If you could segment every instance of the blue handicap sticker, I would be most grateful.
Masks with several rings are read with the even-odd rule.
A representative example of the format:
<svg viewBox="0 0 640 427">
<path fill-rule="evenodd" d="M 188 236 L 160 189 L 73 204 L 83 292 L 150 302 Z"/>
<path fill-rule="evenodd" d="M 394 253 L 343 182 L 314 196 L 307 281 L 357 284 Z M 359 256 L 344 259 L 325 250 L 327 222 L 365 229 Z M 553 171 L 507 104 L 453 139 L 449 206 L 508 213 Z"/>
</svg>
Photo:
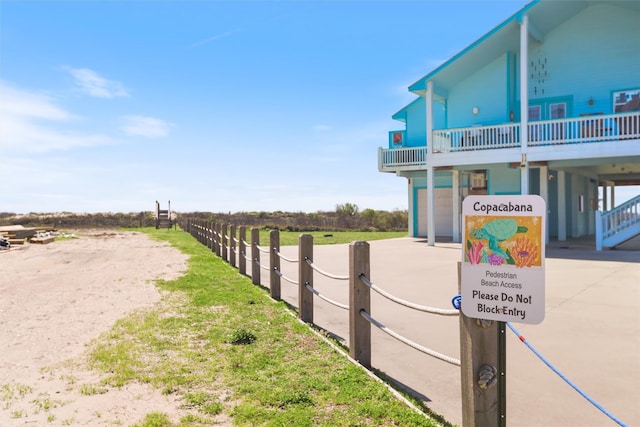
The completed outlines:
<svg viewBox="0 0 640 427">
<path fill-rule="evenodd" d="M 451 302 L 454 308 L 460 310 L 461 306 L 461 295 L 459 294 L 453 297 Z"/>
</svg>

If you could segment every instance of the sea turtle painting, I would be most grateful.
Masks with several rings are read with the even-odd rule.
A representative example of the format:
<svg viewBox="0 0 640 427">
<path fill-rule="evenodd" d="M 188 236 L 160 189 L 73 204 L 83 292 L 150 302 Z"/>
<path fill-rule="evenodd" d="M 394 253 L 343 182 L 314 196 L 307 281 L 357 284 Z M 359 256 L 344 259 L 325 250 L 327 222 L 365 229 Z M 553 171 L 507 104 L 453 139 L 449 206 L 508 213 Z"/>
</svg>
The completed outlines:
<svg viewBox="0 0 640 427">
<path fill-rule="evenodd" d="M 512 238 L 517 233 L 524 233 L 528 231 L 528 228 L 523 226 L 518 226 L 516 220 L 511 218 L 496 219 L 486 223 L 482 227 L 471 230 L 470 235 L 479 240 L 483 239 L 487 241 L 489 249 L 493 251 L 496 254 L 501 256 L 505 259 L 509 259 L 509 255 L 500 247 L 498 243 Z"/>
</svg>

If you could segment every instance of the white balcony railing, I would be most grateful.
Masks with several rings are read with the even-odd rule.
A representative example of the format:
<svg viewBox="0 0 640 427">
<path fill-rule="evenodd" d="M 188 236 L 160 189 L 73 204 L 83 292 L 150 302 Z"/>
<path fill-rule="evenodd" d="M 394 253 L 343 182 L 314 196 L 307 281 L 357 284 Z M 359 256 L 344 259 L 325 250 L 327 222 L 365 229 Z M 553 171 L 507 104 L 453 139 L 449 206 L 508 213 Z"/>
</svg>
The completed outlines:
<svg viewBox="0 0 640 427">
<path fill-rule="evenodd" d="M 597 115 L 575 118 L 530 122 L 527 129 L 529 146 L 545 146 L 567 144 L 600 143 L 611 141 L 634 140 L 640 139 L 640 111 L 628 113 L 605 115 Z M 520 123 L 508 123 L 507 124 L 438 130 L 433 130 L 433 148 L 435 156 L 439 154 L 520 147 Z M 426 146 L 417 147 L 380 150 L 379 161 L 379 170 L 402 170 L 420 169 L 426 165 Z"/>
</svg>

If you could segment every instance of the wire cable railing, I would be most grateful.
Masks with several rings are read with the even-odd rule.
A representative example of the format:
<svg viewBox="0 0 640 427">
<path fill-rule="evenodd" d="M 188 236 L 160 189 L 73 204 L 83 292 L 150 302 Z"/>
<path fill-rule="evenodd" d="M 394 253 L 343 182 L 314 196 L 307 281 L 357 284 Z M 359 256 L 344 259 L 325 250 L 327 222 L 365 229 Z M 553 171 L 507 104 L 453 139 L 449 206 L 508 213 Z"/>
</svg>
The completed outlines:
<svg viewBox="0 0 640 427">
<path fill-rule="evenodd" d="M 427 348 L 416 343 L 406 338 L 390 329 L 372 317 L 362 309 L 359 314 L 372 324 L 382 331 L 403 343 L 423 353 L 456 366 L 460 366 L 461 364 L 460 360 L 443 354 Z"/>
<path fill-rule="evenodd" d="M 309 283 L 305 283 L 305 287 L 315 295 L 330 304 L 345 310 L 349 310 L 349 306 L 347 304 L 343 304 L 333 300 L 325 296 L 321 293 L 312 287 Z"/>
<path fill-rule="evenodd" d="M 384 297 L 396 303 L 418 311 L 426 312 L 428 313 L 446 316 L 459 316 L 459 311 L 454 309 L 445 309 L 435 308 L 427 306 L 417 304 L 398 298 L 378 287 L 374 284 L 365 276 L 361 275 L 360 278 L 366 285 L 379 294 Z"/>
<path fill-rule="evenodd" d="M 249 243 L 245 238 L 236 238 L 233 232 L 229 236 L 225 234 L 225 240 L 239 243 L 238 252 L 240 257 L 251 263 L 255 268 L 252 272 L 252 279 L 255 274 L 260 275 L 260 270 L 271 271 L 272 279 L 269 285 L 272 289 L 276 284 L 273 277 L 277 278 L 278 293 L 281 279 L 299 287 L 298 315 L 305 322 L 313 323 L 313 309 L 310 314 L 303 314 L 304 307 L 309 305 L 308 301 L 304 303 L 300 300 L 304 294 L 309 295 L 348 312 L 351 320 L 356 316 L 361 321 L 349 322 L 349 347 L 350 357 L 370 369 L 371 338 L 364 344 L 351 338 L 371 335 L 368 331 L 373 326 L 403 344 L 433 358 L 461 368 L 462 373 L 470 370 L 470 359 L 462 350 L 462 339 L 460 360 L 442 353 L 415 342 L 392 329 L 380 320 L 374 317 L 369 307 L 369 294 L 371 290 L 387 300 L 404 307 L 424 313 L 445 316 L 460 316 L 459 305 L 454 304 L 455 310 L 433 307 L 408 301 L 392 294 L 374 283 L 369 277 L 369 267 L 368 248 L 366 252 L 366 261 L 352 261 L 350 254 L 348 275 L 340 275 L 329 272 L 319 267 L 313 260 L 312 249 L 306 253 L 301 239 L 299 243 L 299 254 L 297 258 L 283 256 L 278 245 L 271 244 L 267 247 L 261 246 L 254 235 Z M 315 287 L 313 281 L 313 273 L 335 280 L 348 281 L 350 287 L 360 286 L 357 293 L 354 288 L 350 290 L 349 304 L 344 304 L 329 297 Z M 620 426 L 627 426 L 573 383 L 536 350 L 509 322 L 505 322 L 517 337 L 548 367 L 591 404 Z M 221 243 L 216 227 L 202 227 L 195 223 L 191 233 L 205 245 L 218 248 L 227 246 Z M 486 370 L 473 371 L 475 386 L 487 388 L 492 387 L 497 383 L 495 368 L 491 367 L 495 371 L 485 378 Z M 298 266 L 299 279 L 285 275 L 279 265 L 280 259 Z M 271 267 L 266 267 L 260 263 L 259 252 L 270 254 Z M 491 322 L 477 319 L 472 323 L 478 323 L 480 328 L 486 328 Z M 366 294 L 366 298 L 360 301 L 351 297 L 351 291 L 355 294 Z M 254 248 L 252 257 L 246 255 L 245 248 Z M 461 315 L 461 328 L 464 322 L 472 319 L 464 320 Z M 350 252 L 356 243 L 367 242 L 354 242 L 350 247 Z M 368 329 L 357 329 L 365 327 L 359 323 L 366 324 Z M 231 251 L 236 252 L 235 246 L 231 246 Z M 369 348 L 356 348 L 360 346 Z"/>
<path fill-rule="evenodd" d="M 336 275 L 325 271 L 316 266 L 312 260 L 308 258 L 305 258 L 305 262 L 315 271 L 327 277 L 338 280 L 349 280 L 349 276 Z"/>
</svg>

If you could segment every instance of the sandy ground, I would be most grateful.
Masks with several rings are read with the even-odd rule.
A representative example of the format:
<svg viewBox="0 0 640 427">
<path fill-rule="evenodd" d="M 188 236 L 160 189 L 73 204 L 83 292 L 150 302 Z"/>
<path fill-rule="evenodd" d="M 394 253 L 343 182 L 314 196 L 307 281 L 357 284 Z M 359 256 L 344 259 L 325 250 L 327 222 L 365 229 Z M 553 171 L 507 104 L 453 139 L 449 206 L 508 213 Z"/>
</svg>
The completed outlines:
<svg viewBox="0 0 640 427">
<path fill-rule="evenodd" d="M 78 233 L 79 238 L 42 245 L 28 244 L 0 252 L 0 426 L 116 426 L 126 426 L 139 422 L 150 412 L 163 412 L 178 420 L 180 415 L 179 403 L 144 385 L 131 384 L 121 389 L 109 389 L 106 394 L 85 395 L 80 392 L 82 385 L 97 384 L 101 378 L 99 373 L 88 370 L 83 363 L 87 343 L 109 330 L 116 320 L 134 310 L 160 302 L 161 295 L 153 283 L 155 279 L 171 280 L 179 276 L 186 268 L 186 256 L 164 242 L 157 242 L 138 232 L 95 231 Z"/>
</svg>

